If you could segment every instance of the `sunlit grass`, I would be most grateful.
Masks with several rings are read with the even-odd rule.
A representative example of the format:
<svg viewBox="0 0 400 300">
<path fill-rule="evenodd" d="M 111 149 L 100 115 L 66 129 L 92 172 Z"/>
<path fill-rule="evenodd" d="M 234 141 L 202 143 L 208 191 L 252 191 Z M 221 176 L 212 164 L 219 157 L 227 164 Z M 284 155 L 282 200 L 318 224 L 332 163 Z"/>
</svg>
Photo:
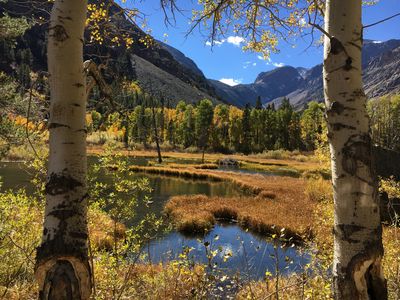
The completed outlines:
<svg viewBox="0 0 400 300">
<path fill-rule="evenodd" d="M 261 176 L 222 174 L 234 182 L 242 185 L 254 192 L 255 196 L 225 198 L 221 197 L 209 197 L 202 195 L 172 197 L 166 205 L 165 211 L 172 219 L 177 229 L 184 232 L 203 233 L 211 229 L 218 219 L 223 220 L 235 220 L 243 227 L 259 234 L 265 235 L 280 234 L 284 231 L 286 239 L 290 237 L 298 241 L 312 237 L 311 223 L 313 212 L 317 203 L 305 195 L 305 180 L 286 177 L 268 177 L 268 180 Z"/>
<path fill-rule="evenodd" d="M 219 160 L 225 158 L 237 160 L 241 163 L 248 163 L 243 165 L 243 167 L 256 170 L 263 170 L 270 171 L 282 169 L 299 174 L 306 172 L 319 172 L 322 167 L 312 154 L 300 154 L 295 151 L 293 155 L 289 155 L 294 152 L 284 151 L 286 154 L 280 158 L 273 158 L 277 156 L 263 156 L 262 154 L 256 155 L 249 155 L 249 156 L 238 154 L 233 154 L 229 155 L 217 153 L 206 153 L 205 160 L 208 163 L 215 163 Z M 201 161 L 202 155 L 201 153 L 178 152 L 174 151 L 163 151 L 162 154 L 163 158 L 182 159 Z M 124 150 L 122 149 L 118 151 L 123 155 L 138 157 L 157 157 L 157 152 L 154 150 Z M 103 152 L 103 148 L 99 146 L 95 147 L 93 146 L 88 148 L 88 153 L 94 155 L 100 154 Z"/>
</svg>

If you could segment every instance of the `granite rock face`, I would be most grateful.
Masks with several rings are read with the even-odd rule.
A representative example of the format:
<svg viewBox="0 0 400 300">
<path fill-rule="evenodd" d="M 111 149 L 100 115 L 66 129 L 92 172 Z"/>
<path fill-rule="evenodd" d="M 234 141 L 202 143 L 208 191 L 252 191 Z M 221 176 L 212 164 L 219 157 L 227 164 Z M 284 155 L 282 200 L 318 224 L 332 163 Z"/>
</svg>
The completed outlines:
<svg viewBox="0 0 400 300">
<path fill-rule="evenodd" d="M 260 96 L 264 104 L 272 102 L 278 107 L 284 97 L 289 98 L 290 102 L 298 109 L 304 108 L 308 102 L 313 100 L 323 102 L 322 63 L 310 69 L 299 68 L 295 68 L 288 66 L 278 68 L 269 72 L 260 73 L 254 83 L 250 84 L 243 84 L 232 87 L 215 81 L 210 81 L 214 86 L 218 95 L 230 102 L 242 107 L 247 103 L 254 105 L 258 96 Z M 365 41 L 364 44 L 362 57 L 363 65 L 363 77 L 367 96 L 371 98 L 400 91 L 400 40 L 390 40 L 385 42 Z"/>
</svg>

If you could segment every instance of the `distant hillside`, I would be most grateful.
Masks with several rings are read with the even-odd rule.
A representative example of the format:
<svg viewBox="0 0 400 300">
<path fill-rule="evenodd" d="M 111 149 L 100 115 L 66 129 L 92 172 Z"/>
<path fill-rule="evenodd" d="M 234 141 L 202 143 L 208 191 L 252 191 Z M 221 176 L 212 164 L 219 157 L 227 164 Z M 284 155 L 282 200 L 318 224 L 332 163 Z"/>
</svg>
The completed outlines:
<svg viewBox="0 0 400 300">
<path fill-rule="evenodd" d="M 114 26 L 128 32 L 134 43 L 130 49 L 104 44 L 87 44 L 84 49 L 85 59 L 91 59 L 100 62 L 99 56 L 105 58 L 108 63 L 108 68 L 105 72 L 109 82 L 113 81 L 116 75 L 132 80 L 137 80 L 145 89 L 150 87 L 153 93 L 164 95 L 172 106 L 181 100 L 192 103 L 196 102 L 204 98 L 210 98 L 213 102 L 218 103 L 214 87 L 210 84 L 196 64 L 177 49 L 155 40 L 151 46 L 144 45 L 141 41 L 146 35 L 138 26 L 130 21 L 120 12 L 121 8 L 113 2 L 110 10 L 111 21 Z M 46 36 L 47 25 L 34 25 L 22 38 L 18 39 L 15 52 L 28 48 L 32 54 L 31 68 L 35 71 L 47 71 L 46 46 Z M 30 1 L 18 2 L 0 3 L 0 12 L 9 11 L 10 15 L 21 16 L 29 16 L 33 13 L 48 18 L 48 14 L 42 14 L 41 11 L 45 10 L 49 11 L 51 7 L 47 0 L 41 2 L 40 10 L 35 10 Z M 10 60 L 6 61 L 0 60 L 0 70 L 12 73 L 16 61 Z M 101 1 L 92 0 L 88 2 L 96 3 Z"/>
<path fill-rule="evenodd" d="M 233 104 L 242 107 L 247 103 L 254 105 L 258 95 L 260 96 L 264 104 L 271 102 L 279 105 L 284 97 L 289 98 L 291 103 L 299 109 L 305 106 L 310 100 L 323 101 L 322 63 L 310 69 L 298 68 L 287 66 L 275 69 L 271 71 L 260 73 L 253 84 L 243 84 L 231 87 L 231 86 L 212 80 L 208 81 L 214 85 L 218 95 Z M 369 97 L 375 97 L 400 91 L 400 40 L 390 40 L 385 42 L 365 41 L 363 49 L 363 76 L 366 92 Z"/>
</svg>

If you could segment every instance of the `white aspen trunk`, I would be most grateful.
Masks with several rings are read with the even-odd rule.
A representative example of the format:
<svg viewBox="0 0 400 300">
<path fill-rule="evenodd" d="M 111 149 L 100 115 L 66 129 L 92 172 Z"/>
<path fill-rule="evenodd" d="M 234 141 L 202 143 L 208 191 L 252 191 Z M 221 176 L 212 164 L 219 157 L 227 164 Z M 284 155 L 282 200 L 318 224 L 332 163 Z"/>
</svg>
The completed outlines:
<svg viewBox="0 0 400 300">
<path fill-rule="evenodd" d="M 362 299 L 387 299 L 387 289 L 382 267 L 383 248 L 382 241 L 382 230 L 379 211 L 377 182 L 372 159 L 372 147 L 369 131 L 369 121 L 366 109 L 366 97 L 363 90 L 361 62 L 362 38 L 361 7 L 362 0 L 327 0 L 326 4 L 325 25 L 325 31 L 329 34 L 325 38 L 324 61 L 324 89 L 327 111 L 328 130 L 331 152 L 335 218 L 334 225 L 334 249 L 333 286 L 335 299 L 357 300 Z"/>
<path fill-rule="evenodd" d="M 152 103 L 152 116 L 154 131 L 154 136 L 156 144 L 157 151 L 158 157 L 158 163 L 161 164 L 162 162 L 162 158 L 160 146 L 159 139 L 157 124 L 156 119 L 156 114 L 155 110 L 154 103 Z M 152 102 L 154 102 L 154 99 L 152 99 Z"/>
<path fill-rule="evenodd" d="M 87 0 L 56 0 L 52 8 L 48 39 L 48 67 L 50 75 L 50 92 L 51 96 L 49 130 L 50 132 L 48 174 L 46 188 L 46 202 L 43 237 L 41 245 L 37 248 L 36 269 L 36 277 L 40 290 L 39 299 L 89 299 L 91 292 L 91 273 L 88 261 L 87 196 L 86 172 L 87 168 L 86 149 L 86 126 L 85 122 L 86 102 L 86 82 L 83 63 L 83 36 L 86 18 Z"/>
</svg>

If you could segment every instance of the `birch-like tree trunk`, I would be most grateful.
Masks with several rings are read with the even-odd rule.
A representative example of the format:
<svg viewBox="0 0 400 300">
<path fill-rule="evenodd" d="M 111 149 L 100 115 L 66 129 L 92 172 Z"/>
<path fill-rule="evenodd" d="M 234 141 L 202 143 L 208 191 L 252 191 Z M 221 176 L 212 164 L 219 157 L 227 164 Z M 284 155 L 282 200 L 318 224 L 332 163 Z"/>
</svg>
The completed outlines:
<svg viewBox="0 0 400 300">
<path fill-rule="evenodd" d="M 51 97 L 49 131 L 50 131 L 48 173 L 46 188 L 46 203 L 43 236 L 41 246 L 37 249 L 36 268 L 36 276 L 40 290 L 39 299 L 89 299 L 91 292 L 91 273 L 88 261 L 87 196 L 86 172 L 87 168 L 86 153 L 86 126 L 85 122 L 86 100 L 86 82 L 83 63 L 83 36 L 86 18 L 87 0 L 56 0 L 52 8 L 48 39 L 48 66 L 50 77 L 50 91 Z"/>
<path fill-rule="evenodd" d="M 152 99 L 152 117 L 154 132 L 154 137 L 156 144 L 157 151 L 158 157 L 158 163 L 161 164 L 162 162 L 162 158 L 160 146 L 159 139 L 158 128 L 156 118 L 156 114 L 154 104 L 154 99 Z"/>
<path fill-rule="evenodd" d="M 361 62 L 362 38 L 361 8 L 363 0 L 326 0 L 325 29 L 326 33 L 324 55 L 324 90 L 327 110 L 328 130 L 328 136 L 330 143 L 332 163 L 332 176 L 334 191 L 334 209 L 335 213 L 334 230 L 334 251 L 333 286 L 335 299 L 357 300 L 362 299 L 387 299 L 387 289 L 382 267 L 383 248 L 382 243 L 382 230 L 379 211 L 377 188 L 377 181 L 373 166 L 371 138 L 369 132 L 369 121 L 366 109 L 366 97 L 363 90 Z"/>
</svg>

